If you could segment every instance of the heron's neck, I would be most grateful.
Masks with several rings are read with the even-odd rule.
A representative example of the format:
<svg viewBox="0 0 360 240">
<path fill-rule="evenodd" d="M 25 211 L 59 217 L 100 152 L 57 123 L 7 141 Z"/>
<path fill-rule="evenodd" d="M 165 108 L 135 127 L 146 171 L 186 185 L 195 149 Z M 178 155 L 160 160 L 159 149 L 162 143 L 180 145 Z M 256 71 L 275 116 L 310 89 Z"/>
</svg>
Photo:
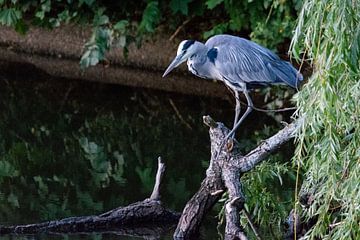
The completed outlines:
<svg viewBox="0 0 360 240">
<path fill-rule="evenodd" d="M 206 54 L 208 50 L 207 46 L 201 42 L 196 42 L 197 46 L 198 54 L 201 55 L 206 55 Z"/>
<path fill-rule="evenodd" d="M 197 41 L 193 44 L 195 44 L 196 50 L 192 56 L 187 60 L 191 61 L 204 62 L 206 61 L 206 59 L 208 48 L 202 43 Z"/>
</svg>

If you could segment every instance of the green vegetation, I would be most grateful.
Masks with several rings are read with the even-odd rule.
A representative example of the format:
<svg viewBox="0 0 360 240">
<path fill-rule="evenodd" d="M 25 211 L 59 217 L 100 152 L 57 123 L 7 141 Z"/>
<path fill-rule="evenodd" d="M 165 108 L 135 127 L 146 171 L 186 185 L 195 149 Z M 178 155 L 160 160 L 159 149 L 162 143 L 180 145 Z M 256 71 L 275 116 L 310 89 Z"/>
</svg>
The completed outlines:
<svg viewBox="0 0 360 240">
<path fill-rule="evenodd" d="M 20 33 L 25 34 L 29 25 L 35 25 L 50 28 L 58 27 L 63 24 L 78 23 L 92 25 L 93 33 L 86 46 L 80 62 L 81 67 L 92 66 L 105 59 L 105 53 L 113 46 L 122 47 L 126 55 L 129 44 L 134 43 L 139 46 L 143 38 L 155 33 L 160 25 L 168 32 L 173 32 L 185 22 L 189 21 L 185 28 L 193 37 L 206 39 L 213 35 L 226 32 L 236 34 L 245 33 L 250 34 L 251 38 L 266 46 L 274 49 L 286 39 L 290 39 L 298 11 L 301 6 L 302 0 L 285 1 L 281 0 L 254 0 L 243 1 L 221 0 L 174 0 L 168 1 L 162 0 L 140 1 L 117 1 L 71 0 L 64 1 L 54 0 L 32 0 L 28 1 L 22 0 L 0 0 L 0 24 L 14 27 Z"/>
<path fill-rule="evenodd" d="M 302 214 L 308 219 L 312 218 L 317 220 L 315 225 L 306 235 L 306 239 L 360 239 L 360 130 L 360 23 L 360 5 L 358 1 L 328 0 L 306 0 L 301 12 L 292 46 L 296 57 L 305 52 L 314 66 L 315 71 L 309 80 L 297 97 L 298 115 L 305 118 L 297 137 L 297 145 L 295 159 L 305 174 L 301 193 L 309 193 L 311 200 Z"/>
</svg>

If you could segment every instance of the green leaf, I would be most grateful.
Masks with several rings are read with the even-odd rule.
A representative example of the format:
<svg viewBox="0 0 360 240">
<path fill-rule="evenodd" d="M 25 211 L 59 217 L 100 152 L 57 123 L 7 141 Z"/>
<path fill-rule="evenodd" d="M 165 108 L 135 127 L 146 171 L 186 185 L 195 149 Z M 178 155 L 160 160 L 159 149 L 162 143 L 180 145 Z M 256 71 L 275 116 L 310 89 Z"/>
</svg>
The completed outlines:
<svg viewBox="0 0 360 240">
<path fill-rule="evenodd" d="M 43 20 L 45 16 L 45 12 L 43 11 L 40 11 L 36 12 L 35 16 L 41 20 Z"/>
<path fill-rule="evenodd" d="M 171 0 L 169 5 L 173 12 L 174 13 L 180 12 L 181 13 L 184 15 L 188 15 L 188 4 L 193 0 Z"/>
<path fill-rule="evenodd" d="M 19 33 L 23 35 L 27 32 L 28 28 L 28 27 L 21 18 L 15 25 L 15 30 Z"/>
<path fill-rule="evenodd" d="M 55 28 L 60 26 L 60 22 L 58 18 L 51 18 L 50 17 L 49 22 L 51 25 L 51 27 Z"/>
<path fill-rule="evenodd" d="M 113 36 L 113 32 L 109 29 L 107 28 L 103 28 L 99 27 L 101 28 L 95 28 L 92 36 L 90 40 L 85 46 L 85 51 L 80 61 L 80 67 L 83 68 L 96 65 L 99 61 L 104 60 L 106 51 L 109 49 L 112 41 Z"/>
<path fill-rule="evenodd" d="M 7 9 L 4 9 L 0 11 L 0 23 L 7 26 L 15 26 L 19 19 L 21 19 L 22 15 L 20 11 L 15 9 L 16 8 L 11 8 Z"/>
<path fill-rule="evenodd" d="M 158 23 L 159 23 L 161 15 L 160 16 L 160 11 L 158 7 L 158 2 L 156 1 L 152 1 L 148 3 L 143 13 L 142 20 L 140 23 L 139 27 L 139 31 L 142 32 L 149 32 L 151 33 L 155 31 L 155 28 Z"/>
<path fill-rule="evenodd" d="M 102 16 L 95 16 L 94 20 L 93 22 L 94 26 L 99 26 L 104 25 L 108 23 L 109 23 L 109 17 L 105 15 L 100 15 Z"/>
<path fill-rule="evenodd" d="M 84 3 L 90 7 L 94 4 L 95 0 L 80 0 L 79 2 L 80 6 Z"/>
<path fill-rule="evenodd" d="M 109 22 L 109 18 L 108 16 L 104 14 L 105 10 L 105 8 L 100 8 L 96 11 L 93 21 L 93 25 L 96 27 L 110 23 Z"/>
<path fill-rule="evenodd" d="M 47 12 L 49 12 L 51 9 L 51 2 L 52 1 L 48 0 L 44 2 L 43 2 L 41 6 L 42 11 Z"/>
<path fill-rule="evenodd" d="M 5 177 L 14 177 L 19 175 L 19 173 L 9 162 L 4 160 L 5 161 L 0 161 L 0 178 Z"/>
<path fill-rule="evenodd" d="M 19 203 L 18 198 L 15 194 L 11 193 L 10 194 L 7 199 L 7 201 L 14 207 L 20 208 L 18 207 L 20 207 Z"/>
<path fill-rule="evenodd" d="M 42 177 L 40 176 L 34 176 L 33 178 L 35 182 L 36 182 L 38 186 L 37 187 L 39 192 L 42 192 L 47 193 L 48 191 L 48 185 L 44 182 Z"/>
<path fill-rule="evenodd" d="M 59 21 L 68 22 L 71 18 L 69 11 L 70 10 L 65 10 L 61 12 L 57 15 Z"/>
<path fill-rule="evenodd" d="M 115 31 L 116 30 L 120 32 L 122 34 L 124 34 L 126 31 L 126 29 L 129 25 L 129 21 L 125 20 L 120 20 L 122 21 L 118 21 L 113 27 Z"/>
<path fill-rule="evenodd" d="M 220 4 L 225 0 L 207 0 L 205 4 L 206 4 L 208 9 L 212 10 L 213 9 L 218 5 Z"/>
<path fill-rule="evenodd" d="M 227 31 L 229 27 L 229 24 L 227 23 L 222 23 L 220 24 L 219 24 L 215 26 L 210 30 L 203 33 L 204 40 L 205 39 L 207 39 L 212 36 L 219 34 L 221 34 Z"/>
</svg>

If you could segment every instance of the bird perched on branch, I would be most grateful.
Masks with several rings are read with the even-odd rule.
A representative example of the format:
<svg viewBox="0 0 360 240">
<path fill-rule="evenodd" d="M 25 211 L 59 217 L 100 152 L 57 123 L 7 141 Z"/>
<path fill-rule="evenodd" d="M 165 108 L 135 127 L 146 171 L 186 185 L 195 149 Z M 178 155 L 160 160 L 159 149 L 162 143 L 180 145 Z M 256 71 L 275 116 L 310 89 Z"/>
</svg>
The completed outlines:
<svg viewBox="0 0 360 240">
<path fill-rule="evenodd" d="M 236 100 L 235 117 L 232 129 L 226 138 L 233 137 L 236 130 L 253 108 L 253 104 L 249 94 L 249 90 L 259 86 L 266 86 L 274 84 L 286 84 L 296 89 L 303 79 L 302 75 L 288 62 L 280 59 L 278 56 L 268 49 L 246 39 L 229 35 L 216 35 L 207 40 L 205 44 L 192 40 L 185 40 L 180 43 L 177 50 L 177 55 L 163 74 L 163 78 L 183 62 L 187 60 L 188 69 L 195 75 L 202 78 L 219 80 L 222 81 L 234 92 Z M 240 105 L 239 92 L 244 93 L 247 101 L 247 109 L 239 120 L 240 110 Z"/>
</svg>

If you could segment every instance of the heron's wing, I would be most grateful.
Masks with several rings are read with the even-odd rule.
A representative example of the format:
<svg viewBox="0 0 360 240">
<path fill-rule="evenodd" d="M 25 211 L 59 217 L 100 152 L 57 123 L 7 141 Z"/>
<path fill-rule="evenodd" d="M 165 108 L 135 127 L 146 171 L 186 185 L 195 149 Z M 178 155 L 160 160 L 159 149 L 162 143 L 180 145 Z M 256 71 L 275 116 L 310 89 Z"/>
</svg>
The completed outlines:
<svg viewBox="0 0 360 240">
<path fill-rule="evenodd" d="M 255 43 L 245 39 L 228 35 L 218 35 L 211 38 L 204 44 L 209 48 L 208 56 L 209 60 L 214 64 L 214 68 L 218 75 L 222 76 L 224 80 L 229 81 L 233 86 L 239 85 L 244 82 L 248 85 L 256 84 L 265 85 L 277 83 L 286 83 L 292 85 L 286 81 L 289 77 L 287 73 L 288 69 L 281 69 L 282 65 L 288 64 L 290 68 L 294 68 L 290 64 L 281 60 L 278 56 L 267 49 Z"/>
</svg>

